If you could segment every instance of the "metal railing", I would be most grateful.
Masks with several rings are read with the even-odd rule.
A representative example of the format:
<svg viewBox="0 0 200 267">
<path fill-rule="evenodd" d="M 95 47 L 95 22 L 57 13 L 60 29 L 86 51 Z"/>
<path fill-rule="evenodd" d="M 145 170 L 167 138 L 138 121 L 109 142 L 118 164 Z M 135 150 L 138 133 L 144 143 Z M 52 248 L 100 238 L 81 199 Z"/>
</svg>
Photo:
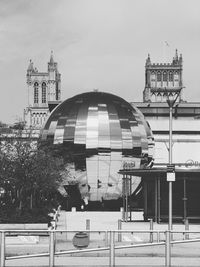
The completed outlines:
<svg viewBox="0 0 200 267">
<path fill-rule="evenodd" d="M 115 266 L 115 252 L 116 250 L 132 248 L 146 247 L 161 246 L 165 246 L 165 266 L 170 267 L 171 265 L 171 246 L 174 244 L 187 243 L 200 242 L 200 238 L 195 238 L 189 239 L 189 235 L 194 234 L 200 234 L 200 231 L 174 231 L 166 230 L 168 231 L 146 230 L 125 230 L 103 231 L 95 231 L 85 230 L 83 231 L 89 235 L 91 240 L 92 233 L 104 233 L 104 246 L 100 247 L 89 248 L 79 249 L 73 249 L 61 251 L 56 251 L 55 246 L 55 238 L 56 234 L 61 233 L 73 233 L 78 231 L 60 230 L 0 230 L 1 237 L 0 242 L 1 248 L 1 252 L 0 267 L 5 267 L 5 263 L 9 260 L 48 256 L 49 258 L 49 267 L 55 267 L 55 257 L 62 255 L 92 252 L 109 251 L 109 266 Z M 39 236 L 45 233 L 49 235 L 49 251 L 44 253 L 31 254 L 25 255 L 7 256 L 5 255 L 6 247 L 6 236 L 11 234 L 21 236 L 30 234 Z M 126 244 L 118 244 L 122 243 L 122 236 L 127 233 L 132 234 L 140 233 L 150 235 L 146 242 Z M 182 239 L 174 240 L 174 236 L 178 234 L 182 234 Z"/>
</svg>

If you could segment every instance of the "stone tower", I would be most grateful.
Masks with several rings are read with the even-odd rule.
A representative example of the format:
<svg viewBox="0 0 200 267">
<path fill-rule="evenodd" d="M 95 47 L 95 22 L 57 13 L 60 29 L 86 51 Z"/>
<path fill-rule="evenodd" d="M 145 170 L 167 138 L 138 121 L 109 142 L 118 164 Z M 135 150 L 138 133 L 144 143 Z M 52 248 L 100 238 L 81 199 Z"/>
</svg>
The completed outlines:
<svg viewBox="0 0 200 267">
<path fill-rule="evenodd" d="M 176 48 L 174 59 L 173 57 L 172 63 L 163 63 L 159 64 L 151 63 L 150 55 L 148 53 L 148 56 L 146 60 L 145 69 L 145 88 L 143 92 L 143 101 L 146 102 L 166 102 L 166 89 L 171 90 L 180 89 L 184 88 L 183 87 L 182 74 L 182 66 L 183 64 L 182 55 L 178 56 L 178 52 Z M 180 94 L 178 100 L 181 101 L 182 99 L 182 94 Z"/>
<path fill-rule="evenodd" d="M 57 64 L 54 60 L 53 56 L 53 52 L 51 52 L 50 60 L 48 64 L 48 72 L 40 72 L 33 66 L 33 62 L 30 60 L 29 66 L 28 66 L 26 78 L 27 78 L 28 96 L 28 105 L 24 112 L 24 118 L 27 127 L 37 128 L 35 129 L 41 128 L 47 117 L 50 112 L 50 109 L 60 103 L 61 97 L 61 76 L 58 71 Z"/>
</svg>

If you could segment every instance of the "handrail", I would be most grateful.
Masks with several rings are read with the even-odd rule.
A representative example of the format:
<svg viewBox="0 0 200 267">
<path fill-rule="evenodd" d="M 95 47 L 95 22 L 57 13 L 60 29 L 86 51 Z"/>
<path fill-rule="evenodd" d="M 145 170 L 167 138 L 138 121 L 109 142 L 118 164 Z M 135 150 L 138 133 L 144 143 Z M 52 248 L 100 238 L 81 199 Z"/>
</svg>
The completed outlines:
<svg viewBox="0 0 200 267">
<path fill-rule="evenodd" d="M 110 238 L 106 238 L 106 245 L 103 247 L 88 248 L 72 250 L 59 251 L 55 252 L 55 233 L 65 233 L 63 232 L 71 233 L 78 232 L 75 230 L 59 230 L 53 229 L 55 230 L 0 230 L 1 237 L 0 242 L 1 240 L 1 252 L 0 267 L 5 267 L 5 261 L 8 260 L 37 257 L 49 256 L 49 267 L 54 267 L 55 256 L 78 253 L 82 253 L 98 251 L 104 251 L 109 250 L 109 266 L 115 266 L 115 250 L 118 249 L 130 248 L 143 247 L 149 247 L 156 246 L 165 245 L 165 266 L 170 267 L 171 265 L 171 261 L 170 246 L 173 244 L 187 243 L 200 242 L 200 238 L 196 238 L 180 240 L 172 240 L 172 234 L 200 234 L 200 231 L 172 231 L 166 230 L 168 231 L 152 230 L 115 230 L 111 231 L 101 230 L 84 230 L 84 232 L 89 234 L 92 233 L 104 233 L 109 234 Z M 13 256 L 5 257 L 5 253 L 6 245 L 5 241 L 7 233 L 18 233 L 18 235 L 22 235 L 25 233 L 36 233 L 41 234 L 45 232 L 49 234 L 50 239 L 49 240 L 49 252 L 45 253 L 32 254 L 26 255 Z M 143 243 L 123 245 L 115 245 L 115 239 L 117 233 L 145 233 L 150 234 L 154 233 L 158 235 L 165 234 L 165 238 L 164 241 L 160 241 L 160 238 L 157 238 L 157 243 L 150 239 L 149 243 Z"/>
</svg>

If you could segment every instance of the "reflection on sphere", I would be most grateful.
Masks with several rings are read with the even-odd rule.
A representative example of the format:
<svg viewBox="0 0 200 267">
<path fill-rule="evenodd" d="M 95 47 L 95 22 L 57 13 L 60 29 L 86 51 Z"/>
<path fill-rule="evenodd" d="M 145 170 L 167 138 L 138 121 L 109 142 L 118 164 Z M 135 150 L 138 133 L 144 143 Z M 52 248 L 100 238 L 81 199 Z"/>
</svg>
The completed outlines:
<svg viewBox="0 0 200 267">
<path fill-rule="evenodd" d="M 61 152 L 64 159 L 70 172 L 64 179 L 62 186 L 66 186 L 78 180 L 78 189 L 82 198 L 86 201 L 98 201 L 116 199 L 122 197 L 122 178 L 117 172 L 124 167 L 123 165 L 129 163 L 135 168 L 146 167 L 150 165 L 153 159 L 153 154 L 154 144 L 151 129 L 140 111 L 121 98 L 112 94 L 100 92 L 88 92 L 73 97 L 64 101 L 52 111 L 41 133 L 41 142 L 53 145 L 57 150 Z M 133 182 L 132 189 L 134 192 L 142 180 L 138 177 L 133 177 Z M 67 155 L 70 150 L 70 161 Z"/>
</svg>

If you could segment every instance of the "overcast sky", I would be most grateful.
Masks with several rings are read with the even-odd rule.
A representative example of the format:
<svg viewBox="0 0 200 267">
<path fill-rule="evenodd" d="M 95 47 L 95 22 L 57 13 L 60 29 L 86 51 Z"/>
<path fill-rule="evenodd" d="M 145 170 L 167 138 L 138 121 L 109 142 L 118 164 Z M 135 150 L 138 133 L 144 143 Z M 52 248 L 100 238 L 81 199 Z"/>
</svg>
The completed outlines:
<svg viewBox="0 0 200 267">
<path fill-rule="evenodd" d="M 200 101 L 200 88 L 199 84 L 200 60 L 200 0 L 194 0 L 58 0 L 0 0 L 0 88 L 1 92 L 0 101 L 0 121 L 11 123 L 23 117 L 23 110 L 27 105 L 26 72 L 30 58 L 34 61 L 34 65 L 40 71 L 47 71 L 47 64 L 52 49 L 61 75 L 61 87 L 63 100 L 81 92 L 90 91 L 97 87 L 100 91 L 110 92 L 118 95 L 129 101 L 142 101 L 142 92 L 144 88 L 144 67 L 147 54 L 150 53 L 152 62 L 171 62 L 177 48 L 179 53 L 183 54 L 183 79 L 185 87 L 185 98 L 189 101 Z M 170 46 L 163 47 L 166 40 Z"/>
</svg>

